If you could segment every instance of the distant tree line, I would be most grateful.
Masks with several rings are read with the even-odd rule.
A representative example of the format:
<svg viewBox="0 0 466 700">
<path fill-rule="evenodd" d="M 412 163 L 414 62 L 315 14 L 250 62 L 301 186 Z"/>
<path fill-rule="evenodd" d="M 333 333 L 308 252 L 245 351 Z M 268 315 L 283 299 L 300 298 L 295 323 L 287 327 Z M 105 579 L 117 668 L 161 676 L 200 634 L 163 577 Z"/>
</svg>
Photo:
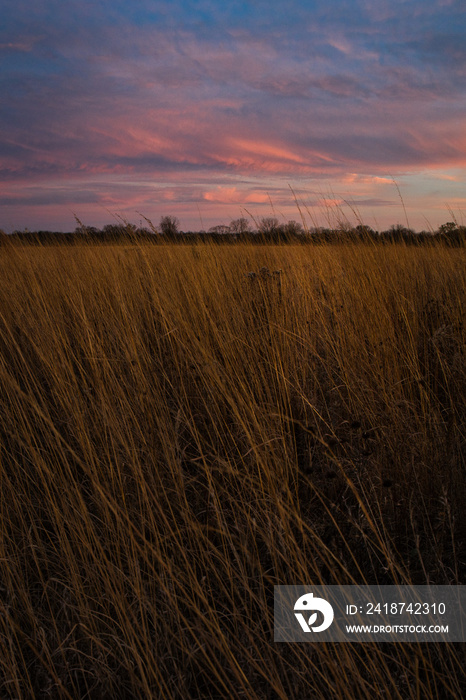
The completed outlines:
<svg viewBox="0 0 466 700">
<path fill-rule="evenodd" d="M 401 242 L 411 245 L 419 245 L 429 242 L 438 241 L 453 247 L 461 247 L 465 245 L 466 237 L 466 227 L 451 221 L 443 224 L 435 231 L 416 231 L 398 224 L 380 232 L 362 224 L 353 227 L 345 223 L 333 228 L 315 226 L 310 229 L 295 221 L 281 222 L 275 217 L 264 217 L 252 223 L 247 218 L 239 218 L 231 221 L 229 225 L 219 225 L 211 227 L 208 231 L 181 231 L 179 220 L 173 216 L 162 216 L 157 227 L 149 219 L 145 219 L 147 226 L 137 226 L 125 221 L 106 225 L 101 229 L 86 226 L 77 219 L 78 225 L 74 231 L 67 233 L 47 231 L 17 230 L 7 235 L 0 228 L 0 245 L 18 240 L 25 243 L 46 244 L 127 243 L 145 242 L 156 243 L 175 242 L 182 243 L 198 241 L 228 243 L 239 241 L 259 243 L 339 243 L 351 241 L 363 241 L 382 244 Z"/>
</svg>

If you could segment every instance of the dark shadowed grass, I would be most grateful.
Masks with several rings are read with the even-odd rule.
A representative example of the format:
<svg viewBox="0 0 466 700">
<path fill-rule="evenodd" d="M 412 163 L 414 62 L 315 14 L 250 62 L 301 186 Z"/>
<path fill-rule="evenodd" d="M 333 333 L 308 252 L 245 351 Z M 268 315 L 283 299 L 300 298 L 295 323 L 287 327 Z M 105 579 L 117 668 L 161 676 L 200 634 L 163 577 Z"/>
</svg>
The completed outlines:
<svg viewBox="0 0 466 700">
<path fill-rule="evenodd" d="M 0 250 L 1 518 L 0 563 L 0 686 L 4 697 L 30 698 L 461 698 L 464 679 L 464 646 L 443 644 L 306 645 L 273 643 L 273 585 L 291 583 L 359 584 L 464 583 L 465 407 L 464 249 L 359 246 L 203 246 L 31 248 L 11 245 Z"/>
</svg>

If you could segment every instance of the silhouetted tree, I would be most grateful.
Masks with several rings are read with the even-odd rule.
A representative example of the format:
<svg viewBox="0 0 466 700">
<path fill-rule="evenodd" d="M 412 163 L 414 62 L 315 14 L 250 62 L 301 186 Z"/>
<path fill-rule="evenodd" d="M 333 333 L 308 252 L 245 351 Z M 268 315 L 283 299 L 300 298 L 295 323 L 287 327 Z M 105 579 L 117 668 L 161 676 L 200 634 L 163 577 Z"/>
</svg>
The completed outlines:
<svg viewBox="0 0 466 700">
<path fill-rule="evenodd" d="M 447 222 L 444 224 L 440 225 L 437 234 L 441 240 L 444 240 L 448 245 L 456 247 L 464 245 L 465 241 L 466 227 L 462 226 L 458 226 L 455 222 Z"/>
<path fill-rule="evenodd" d="M 231 233 L 239 235 L 251 232 L 251 227 L 249 222 L 246 218 L 242 217 L 231 221 L 229 227 Z"/>
<path fill-rule="evenodd" d="M 362 240 L 375 239 L 376 235 L 375 231 L 369 226 L 360 224 L 355 227 L 354 231 L 356 236 L 356 237 Z"/>
<path fill-rule="evenodd" d="M 454 222 L 447 222 L 439 226 L 438 232 L 440 235 L 444 235 L 447 236 L 456 231 L 458 227 L 456 223 Z"/>
<path fill-rule="evenodd" d="M 416 235 L 414 230 L 403 226 L 401 224 L 391 225 L 390 229 L 383 231 L 381 235 L 383 240 L 387 240 L 393 242 L 399 242 L 403 241 L 409 243 L 415 242 L 415 237 Z"/>
<path fill-rule="evenodd" d="M 162 216 L 160 222 L 160 227 L 162 234 L 168 237 L 172 237 L 176 236 L 179 232 L 179 227 L 180 223 L 177 217 L 171 216 Z"/>
<path fill-rule="evenodd" d="M 260 219 L 259 226 L 259 232 L 267 237 L 271 236 L 278 231 L 280 225 L 278 219 L 274 217 L 264 217 Z"/>
<path fill-rule="evenodd" d="M 293 220 L 289 220 L 286 224 L 284 224 L 281 228 L 286 238 L 293 238 L 302 235 L 304 231 L 303 226 L 299 223 Z"/>
<path fill-rule="evenodd" d="M 230 233 L 230 227 L 222 224 L 211 227 L 208 232 L 209 233 L 216 235 L 226 235 Z"/>
</svg>

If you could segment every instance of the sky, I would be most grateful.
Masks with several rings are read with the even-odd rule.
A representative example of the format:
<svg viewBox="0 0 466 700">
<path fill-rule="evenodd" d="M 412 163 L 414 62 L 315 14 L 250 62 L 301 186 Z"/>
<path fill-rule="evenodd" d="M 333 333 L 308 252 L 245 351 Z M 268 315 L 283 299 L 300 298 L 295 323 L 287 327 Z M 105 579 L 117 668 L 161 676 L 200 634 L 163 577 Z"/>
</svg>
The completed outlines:
<svg viewBox="0 0 466 700">
<path fill-rule="evenodd" d="M 164 215 L 178 216 L 183 230 L 199 230 L 243 216 L 254 218 L 273 215 L 282 220 L 305 218 L 307 225 L 325 225 L 341 218 L 380 230 L 398 222 L 422 231 L 453 219 L 466 224 L 466 0 L 253 0 L 169 0 L 0 0 L 0 228 L 8 232 L 16 229 L 73 231 L 78 217 L 85 225 L 98 227 L 124 219 L 138 225 L 146 216 L 156 225 Z"/>
</svg>

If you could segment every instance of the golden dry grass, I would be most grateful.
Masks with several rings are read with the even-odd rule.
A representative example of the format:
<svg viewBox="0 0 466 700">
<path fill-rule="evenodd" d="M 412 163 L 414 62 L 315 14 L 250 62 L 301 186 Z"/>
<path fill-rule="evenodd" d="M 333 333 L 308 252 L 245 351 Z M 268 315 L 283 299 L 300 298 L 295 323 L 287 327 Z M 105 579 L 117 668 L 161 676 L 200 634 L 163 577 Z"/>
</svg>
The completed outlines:
<svg viewBox="0 0 466 700">
<path fill-rule="evenodd" d="M 464 680 L 465 648 L 446 644 L 274 644 L 272 630 L 274 584 L 418 583 L 459 584 L 464 577 L 465 417 L 465 250 L 440 247 L 358 246 L 145 246 L 7 247 L 0 249 L 1 523 L 0 556 L 0 695 L 6 698 L 417 698 L 461 698 Z"/>
</svg>

